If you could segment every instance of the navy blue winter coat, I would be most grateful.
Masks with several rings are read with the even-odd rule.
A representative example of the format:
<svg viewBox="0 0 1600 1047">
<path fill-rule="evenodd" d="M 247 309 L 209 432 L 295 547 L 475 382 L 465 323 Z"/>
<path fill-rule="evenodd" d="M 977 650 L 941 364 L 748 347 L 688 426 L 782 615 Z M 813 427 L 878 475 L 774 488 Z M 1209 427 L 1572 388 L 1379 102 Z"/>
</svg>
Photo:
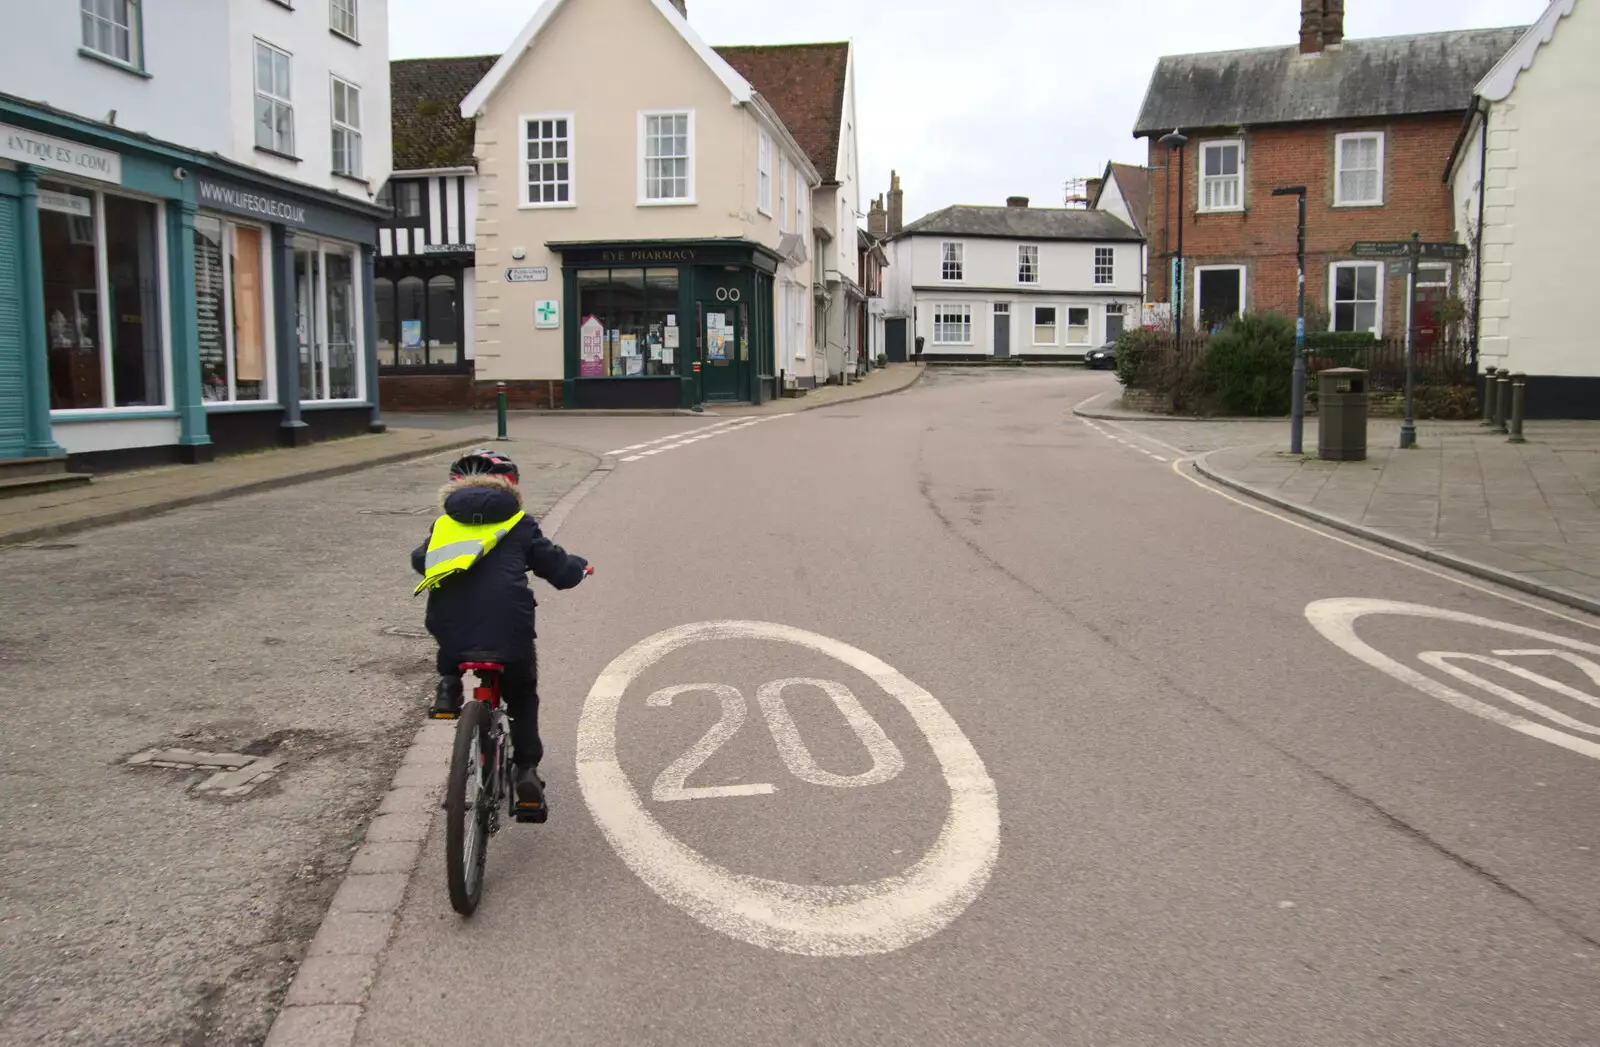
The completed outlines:
<svg viewBox="0 0 1600 1047">
<path fill-rule="evenodd" d="M 535 634 L 535 598 L 526 576 L 529 570 L 559 590 L 572 589 L 584 579 L 587 561 L 566 551 L 545 537 L 532 516 L 525 516 L 491 551 L 465 572 L 453 576 L 428 593 L 426 628 L 439 644 L 441 660 L 472 660 L 522 661 L 531 656 Z M 522 509 L 521 492 L 502 477 L 475 475 L 450 483 L 442 492 L 442 510 L 459 522 L 469 524 L 499 523 L 509 519 Z M 419 575 L 425 572 L 427 541 L 412 552 L 412 566 Z"/>
</svg>

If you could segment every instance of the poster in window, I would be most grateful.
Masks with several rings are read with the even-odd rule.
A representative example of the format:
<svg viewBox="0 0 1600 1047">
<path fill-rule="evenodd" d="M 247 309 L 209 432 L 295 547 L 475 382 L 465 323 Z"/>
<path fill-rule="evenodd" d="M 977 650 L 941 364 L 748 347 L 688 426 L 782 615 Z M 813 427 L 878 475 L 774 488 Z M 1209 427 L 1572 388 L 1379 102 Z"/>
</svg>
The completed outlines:
<svg viewBox="0 0 1600 1047">
<path fill-rule="evenodd" d="M 679 347 L 679 328 L 674 325 L 665 326 L 664 333 L 664 344 L 667 349 L 675 349 Z"/>
<path fill-rule="evenodd" d="M 605 375 L 604 349 L 605 335 L 605 328 L 599 319 L 593 316 L 584 318 L 580 328 L 580 376 L 585 377 L 601 377 Z"/>
<path fill-rule="evenodd" d="M 620 342 L 620 352 L 623 357 L 631 359 L 639 356 L 637 335 L 630 333 L 621 335 Z M 629 373 L 633 373 L 630 363 Z"/>
<path fill-rule="evenodd" d="M 224 329 L 224 273 L 222 244 L 223 226 L 213 219 L 201 218 L 196 221 L 194 252 L 195 266 L 194 276 L 197 350 L 202 372 L 202 397 L 208 401 L 227 400 L 227 392 Z"/>
<path fill-rule="evenodd" d="M 708 360 L 727 361 L 727 331 L 719 326 L 708 330 L 707 353 Z"/>
<path fill-rule="evenodd" d="M 233 229 L 234 251 L 232 262 L 235 341 L 235 383 L 260 383 L 266 381 L 266 347 L 262 253 L 263 232 L 258 228 L 240 226 Z"/>
<path fill-rule="evenodd" d="M 629 377 L 643 374 L 643 358 L 636 355 L 626 357 L 626 373 Z"/>
<path fill-rule="evenodd" d="M 401 347 L 405 350 L 418 350 L 422 348 L 422 320 L 401 320 Z"/>
</svg>

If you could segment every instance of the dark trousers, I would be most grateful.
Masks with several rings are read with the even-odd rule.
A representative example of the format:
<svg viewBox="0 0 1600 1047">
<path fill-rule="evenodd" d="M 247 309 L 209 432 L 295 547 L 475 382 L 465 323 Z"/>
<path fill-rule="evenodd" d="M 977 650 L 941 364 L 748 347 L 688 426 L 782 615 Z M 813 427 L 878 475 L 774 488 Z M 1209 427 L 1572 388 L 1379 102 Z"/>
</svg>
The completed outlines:
<svg viewBox="0 0 1600 1047">
<path fill-rule="evenodd" d="M 501 696 L 511 720 L 511 729 L 515 761 L 519 767 L 537 766 L 544 753 L 538 727 L 539 698 L 537 690 L 538 673 L 536 649 L 530 649 L 528 658 L 516 661 L 469 657 L 446 656 L 442 651 L 437 660 L 437 670 L 449 685 L 460 688 L 462 684 L 459 666 L 462 662 L 479 661 L 494 661 L 505 666 L 500 681 Z"/>
</svg>

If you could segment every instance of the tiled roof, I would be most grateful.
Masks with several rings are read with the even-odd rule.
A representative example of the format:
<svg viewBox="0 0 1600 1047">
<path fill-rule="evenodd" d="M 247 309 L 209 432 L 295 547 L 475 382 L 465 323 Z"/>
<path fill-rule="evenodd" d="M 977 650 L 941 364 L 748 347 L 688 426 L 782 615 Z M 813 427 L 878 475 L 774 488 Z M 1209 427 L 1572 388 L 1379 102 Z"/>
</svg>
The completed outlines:
<svg viewBox="0 0 1600 1047">
<path fill-rule="evenodd" d="M 837 157 L 841 133 L 850 48 L 848 42 L 774 46 L 742 46 L 713 48 L 771 105 L 827 184 L 837 180 Z"/>
<path fill-rule="evenodd" d="M 1136 229 L 1143 232 L 1149 219 L 1152 194 L 1149 169 L 1141 166 L 1113 162 L 1109 165 L 1111 175 L 1115 177 L 1124 199 L 1133 218 Z"/>
<path fill-rule="evenodd" d="M 1058 209 L 1023 207 L 958 206 L 943 208 L 907 225 L 894 238 L 916 235 L 935 235 L 1033 240 L 1094 241 L 1136 241 L 1142 238 L 1137 231 L 1117 217 L 1107 212 L 1082 209 Z"/>
<path fill-rule="evenodd" d="M 401 171 L 473 166 L 474 124 L 460 116 L 459 106 L 463 98 L 487 73 L 500 56 L 498 55 L 398 60 L 391 62 L 391 103 L 394 168 Z"/>
<path fill-rule="evenodd" d="M 1195 129 L 1464 111 L 1471 106 L 1475 86 L 1517 41 L 1525 28 L 1456 31 L 1372 39 L 1346 39 L 1339 48 L 1304 56 L 1293 46 L 1161 57 L 1150 81 L 1134 132 L 1135 136 L 1156 135 L 1175 129 Z"/>
</svg>

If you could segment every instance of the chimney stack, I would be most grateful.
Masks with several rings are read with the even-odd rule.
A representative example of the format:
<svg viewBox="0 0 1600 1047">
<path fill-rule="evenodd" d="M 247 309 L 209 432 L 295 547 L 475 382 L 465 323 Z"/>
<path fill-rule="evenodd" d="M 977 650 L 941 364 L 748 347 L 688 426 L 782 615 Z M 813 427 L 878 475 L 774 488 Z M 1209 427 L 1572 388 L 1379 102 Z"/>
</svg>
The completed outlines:
<svg viewBox="0 0 1600 1047">
<path fill-rule="evenodd" d="M 1030 199 L 1025 196 L 1009 196 L 1006 201 L 1007 208 L 1020 208 L 1025 209 L 1029 207 Z"/>
<path fill-rule="evenodd" d="M 880 236 L 886 235 L 888 230 L 888 216 L 884 204 L 884 197 L 880 195 L 872 201 L 868 215 L 868 232 Z"/>
<path fill-rule="evenodd" d="M 1099 199 L 1104 182 L 1104 178 L 1089 178 L 1086 184 L 1086 194 L 1089 206 L 1094 207 L 1098 206 Z"/>
<path fill-rule="evenodd" d="M 1344 0 L 1323 0 L 1322 45 L 1324 50 L 1341 47 L 1344 37 Z"/>
<path fill-rule="evenodd" d="M 1321 53 L 1324 27 L 1324 0 L 1301 0 L 1302 6 L 1299 52 L 1304 55 Z M 1342 2 L 1340 20 L 1342 25 Z"/>
<path fill-rule="evenodd" d="M 672 4 L 684 18 L 685 20 L 687 19 L 686 0 L 671 0 Z"/>
<path fill-rule="evenodd" d="M 891 188 L 888 194 L 887 217 L 887 227 L 889 235 L 895 235 L 901 232 L 903 225 L 903 193 L 898 173 L 891 171 Z"/>
</svg>

